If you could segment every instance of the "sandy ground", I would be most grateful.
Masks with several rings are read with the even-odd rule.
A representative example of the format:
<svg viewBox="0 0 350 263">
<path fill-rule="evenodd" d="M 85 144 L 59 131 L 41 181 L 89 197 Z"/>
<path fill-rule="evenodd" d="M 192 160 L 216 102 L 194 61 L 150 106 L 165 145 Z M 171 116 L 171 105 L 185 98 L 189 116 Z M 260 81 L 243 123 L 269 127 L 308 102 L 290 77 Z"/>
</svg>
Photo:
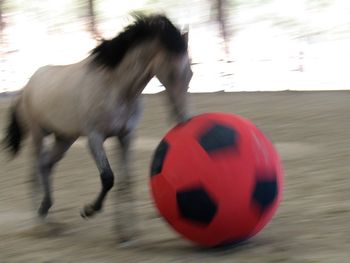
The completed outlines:
<svg viewBox="0 0 350 263">
<path fill-rule="evenodd" d="M 269 225 L 255 237 L 238 247 L 224 250 L 207 250 L 201 249 L 184 240 L 171 230 L 163 220 L 157 216 L 150 197 L 148 182 L 149 178 L 149 165 L 153 151 L 162 136 L 173 125 L 168 119 L 168 110 L 162 94 L 145 96 L 146 111 L 138 132 L 133 159 L 133 172 L 135 177 L 137 192 L 136 202 L 141 231 L 140 242 L 128 247 L 121 247 L 116 242 L 116 234 L 112 231 L 113 219 L 113 193 L 109 196 L 103 213 L 88 221 L 83 220 L 79 215 L 80 208 L 95 197 L 100 188 L 97 170 L 85 146 L 84 139 L 75 143 L 65 158 L 58 166 L 54 176 L 54 189 L 55 203 L 49 216 L 50 222 L 45 228 L 34 223 L 34 215 L 29 198 L 28 175 L 31 165 L 28 145 L 16 160 L 10 161 L 3 151 L 0 156 L 0 262 L 28 262 L 43 263 L 80 262 L 280 262 L 349 262 L 350 252 L 350 158 L 350 92 L 262 92 L 260 93 L 220 93 L 191 95 L 194 107 L 197 113 L 211 111 L 224 111 L 240 114 L 252 120 L 272 139 L 283 159 L 286 175 L 284 197 L 278 212 Z M 10 104 L 10 98 L 0 98 L 0 129 L 2 132 L 5 124 L 5 115 Z M 113 153 L 113 141 L 107 141 L 106 145 L 112 162 L 117 171 L 115 163 L 117 153 Z"/>
</svg>

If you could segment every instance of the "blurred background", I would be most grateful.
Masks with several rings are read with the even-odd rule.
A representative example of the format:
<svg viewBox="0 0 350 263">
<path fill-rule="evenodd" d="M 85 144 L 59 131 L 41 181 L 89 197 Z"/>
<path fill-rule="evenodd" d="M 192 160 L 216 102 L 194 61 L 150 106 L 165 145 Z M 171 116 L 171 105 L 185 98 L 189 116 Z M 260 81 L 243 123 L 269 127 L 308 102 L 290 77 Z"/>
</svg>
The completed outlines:
<svg viewBox="0 0 350 263">
<path fill-rule="evenodd" d="M 350 52 L 348 47 L 350 43 L 350 1 L 342 0 L 185 0 L 137 0 L 125 1 L 103 0 L 0 0 L 0 92 L 7 92 L 21 89 L 33 72 L 39 67 L 46 64 L 63 64 L 72 63 L 83 59 L 101 38 L 111 38 L 118 34 L 125 26 L 132 22 L 131 12 L 140 11 L 147 13 L 162 12 L 169 16 L 176 25 L 190 31 L 190 54 L 192 58 L 194 75 L 189 92 L 241 91 L 312 90 L 340 90 L 349 88 L 349 78 L 346 70 L 350 65 Z M 153 79 L 144 92 L 155 93 L 162 90 L 161 84 Z"/>
<path fill-rule="evenodd" d="M 42 65 L 73 63 L 84 59 L 102 38 L 112 38 L 132 22 L 131 12 L 163 12 L 180 28 L 189 29 L 189 48 L 194 74 L 189 91 L 195 93 L 223 91 L 237 93 L 190 94 L 196 113 L 219 111 L 235 113 L 250 119 L 269 136 L 281 155 L 286 174 L 283 201 L 272 223 L 248 244 L 228 251 L 207 251 L 193 248 L 175 234 L 157 215 L 149 191 L 149 167 L 156 145 L 173 123 L 169 121 L 169 109 L 161 94 L 145 95 L 145 114 L 138 131 L 132 168 L 136 178 L 136 207 L 141 223 L 141 245 L 131 248 L 117 248 L 113 231 L 114 197 L 108 198 L 103 215 L 84 222 L 78 214 L 82 204 L 95 195 L 100 184 L 95 165 L 86 148 L 84 139 L 76 142 L 57 168 L 54 184 L 56 201 L 51 226 L 45 229 L 32 224 L 33 214 L 28 191 L 28 169 L 32 164 L 30 157 L 30 147 L 26 147 L 19 158 L 11 163 L 5 152 L 0 155 L 0 262 L 87 262 L 206 262 L 271 262 L 340 263 L 349 262 L 350 232 L 349 134 L 350 128 L 349 91 L 331 92 L 238 92 L 245 91 L 317 90 L 349 90 L 350 46 L 350 0 L 344 0 L 100 0 L 0 0 L 0 138 L 7 122 L 7 114 L 12 102 L 11 92 L 21 89 L 36 69 Z M 154 78 L 146 88 L 145 93 L 156 93 L 164 89 Z M 106 142 L 105 146 L 111 157 L 112 166 L 117 168 L 113 142 Z"/>
</svg>

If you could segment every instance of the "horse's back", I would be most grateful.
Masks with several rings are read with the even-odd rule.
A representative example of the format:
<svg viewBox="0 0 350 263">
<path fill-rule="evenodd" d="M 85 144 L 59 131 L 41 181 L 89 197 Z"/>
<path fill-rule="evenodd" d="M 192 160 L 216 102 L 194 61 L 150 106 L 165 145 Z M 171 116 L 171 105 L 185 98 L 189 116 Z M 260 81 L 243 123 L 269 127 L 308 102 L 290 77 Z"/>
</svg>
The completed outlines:
<svg viewBox="0 0 350 263">
<path fill-rule="evenodd" d="M 79 122 L 77 104 L 78 106 L 79 93 L 86 70 L 81 64 L 77 63 L 78 64 L 51 66 L 51 65 L 42 67 L 37 70 L 30 79 L 28 83 L 23 90 L 23 99 L 25 103 L 26 110 L 29 114 L 32 120 L 30 121 L 36 121 L 43 125 L 48 129 L 52 129 L 67 135 L 70 136 L 76 135 L 79 131 Z"/>
</svg>

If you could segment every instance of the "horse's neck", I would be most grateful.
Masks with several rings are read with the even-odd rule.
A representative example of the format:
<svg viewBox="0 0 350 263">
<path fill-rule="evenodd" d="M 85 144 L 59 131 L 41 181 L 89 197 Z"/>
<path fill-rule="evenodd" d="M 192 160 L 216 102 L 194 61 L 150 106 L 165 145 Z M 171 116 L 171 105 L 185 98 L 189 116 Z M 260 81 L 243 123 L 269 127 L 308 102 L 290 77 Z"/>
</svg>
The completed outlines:
<svg viewBox="0 0 350 263">
<path fill-rule="evenodd" d="M 154 76 L 153 64 L 157 53 L 159 52 L 159 48 L 153 42 L 149 42 L 138 46 L 131 50 L 127 53 L 122 61 L 117 67 L 114 72 L 111 76 L 112 80 L 113 89 L 119 93 L 122 98 L 128 101 L 136 99 L 141 93 L 148 83 Z"/>
</svg>

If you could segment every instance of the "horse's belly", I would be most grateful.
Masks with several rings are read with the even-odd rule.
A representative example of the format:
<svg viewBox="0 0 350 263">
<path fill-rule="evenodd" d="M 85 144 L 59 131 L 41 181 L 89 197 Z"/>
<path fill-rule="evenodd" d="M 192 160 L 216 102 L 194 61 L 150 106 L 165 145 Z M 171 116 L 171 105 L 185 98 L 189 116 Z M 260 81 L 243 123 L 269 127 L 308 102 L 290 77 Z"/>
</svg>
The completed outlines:
<svg viewBox="0 0 350 263">
<path fill-rule="evenodd" d="M 81 130 L 78 124 L 79 123 L 74 116 L 65 114 L 60 114 L 60 112 L 52 112 L 46 116 L 44 116 L 40 119 L 44 119 L 44 123 L 42 124 L 43 128 L 47 129 L 52 132 L 56 133 L 63 136 L 70 137 L 76 137 L 80 135 L 81 135 Z"/>
<path fill-rule="evenodd" d="M 80 134 L 80 123 L 78 118 L 77 109 L 73 102 L 68 98 L 60 98 L 60 96 L 31 96 L 30 103 L 30 110 L 32 118 L 43 128 L 47 130 L 64 136 L 71 137 L 76 136 Z"/>
</svg>

